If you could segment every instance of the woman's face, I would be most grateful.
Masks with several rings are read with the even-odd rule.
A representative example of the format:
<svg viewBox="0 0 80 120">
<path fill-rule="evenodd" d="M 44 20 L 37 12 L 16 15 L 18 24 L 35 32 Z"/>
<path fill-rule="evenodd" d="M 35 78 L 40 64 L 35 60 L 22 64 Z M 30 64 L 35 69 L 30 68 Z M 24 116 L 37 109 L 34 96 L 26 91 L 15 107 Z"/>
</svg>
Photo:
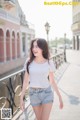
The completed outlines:
<svg viewBox="0 0 80 120">
<path fill-rule="evenodd" d="M 39 48 L 37 44 L 37 41 L 34 41 L 32 51 L 34 55 L 34 56 L 38 56 L 42 55 L 42 49 Z"/>
</svg>

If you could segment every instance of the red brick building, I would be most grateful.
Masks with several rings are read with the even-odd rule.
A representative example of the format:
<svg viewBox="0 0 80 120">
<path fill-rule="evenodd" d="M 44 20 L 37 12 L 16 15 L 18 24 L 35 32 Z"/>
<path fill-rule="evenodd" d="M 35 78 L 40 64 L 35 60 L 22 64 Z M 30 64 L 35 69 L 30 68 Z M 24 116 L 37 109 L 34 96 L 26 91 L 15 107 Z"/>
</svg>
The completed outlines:
<svg viewBox="0 0 80 120">
<path fill-rule="evenodd" d="M 27 21 L 26 20 L 25 16 L 18 2 L 18 0 L 0 0 L 0 74 L 1 74 L 5 73 L 22 65 L 23 65 L 23 64 L 25 60 L 28 55 L 28 49 L 30 48 L 28 48 L 30 40 L 34 38 L 35 36 L 35 34 L 34 25 L 33 25 Z"/>
</svg>

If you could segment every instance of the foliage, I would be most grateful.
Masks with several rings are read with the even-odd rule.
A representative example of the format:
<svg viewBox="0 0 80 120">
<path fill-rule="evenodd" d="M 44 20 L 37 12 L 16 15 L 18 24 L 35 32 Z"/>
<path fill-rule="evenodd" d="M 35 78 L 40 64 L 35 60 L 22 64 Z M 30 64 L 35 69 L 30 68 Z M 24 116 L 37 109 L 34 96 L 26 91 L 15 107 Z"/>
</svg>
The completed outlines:
<svg viewBox="0 0 80 120">
<path fill-rule="evenodd" d="M 56 37 L 53 41 L 53 39 L 50 41 L 49 42 L 50 46 L 55 47 L 59 45 L 68 44 L 72 44 L 72 40 L 71 40 L 68 38 L 67 37 L 65 41 L 64 38 L 59 38 L 58 40 Z"/>
<path fill-rule="evenodd" d="M 2 5 L 0 5 L 0 8 L 2 8 Z"/>
</svg>

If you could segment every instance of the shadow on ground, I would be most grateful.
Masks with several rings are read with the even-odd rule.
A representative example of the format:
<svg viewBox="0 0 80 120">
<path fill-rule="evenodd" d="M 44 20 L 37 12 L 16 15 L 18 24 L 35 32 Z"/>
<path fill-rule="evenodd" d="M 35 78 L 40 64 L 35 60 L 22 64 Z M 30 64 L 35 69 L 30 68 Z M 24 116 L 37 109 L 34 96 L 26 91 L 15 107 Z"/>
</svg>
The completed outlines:
<svg viewBox="0 0 80 120">
<path fill-rule="evenodd" d="M 80 103 L 80 98 L 73 95 L 70 95 L 60 88 L 59 88 L 66 96 L 67 94 L 67 96 L 69 100 L 70 104 L 77 105 L 79 105 Z"/>
</svg>

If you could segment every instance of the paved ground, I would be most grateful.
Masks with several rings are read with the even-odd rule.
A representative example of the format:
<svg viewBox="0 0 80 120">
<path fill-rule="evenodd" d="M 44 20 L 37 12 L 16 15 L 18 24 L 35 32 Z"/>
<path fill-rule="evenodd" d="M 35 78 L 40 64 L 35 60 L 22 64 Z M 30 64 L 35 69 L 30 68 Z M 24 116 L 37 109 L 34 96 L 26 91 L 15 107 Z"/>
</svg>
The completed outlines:
<svg viewBox="0 0 80 120">
<path fill-rule="evenodd" d="M 55 98 L 51 114 L 50 119 L 51 120 L 80 120 L 80 51 L 76 52 L 78 51 L 67 51 L 67 61 L 70 62 L 70 65 L 69 65 L 64 73 L 64 74 L 60 80 L 59 79 L 58 86 L 60 91 L 62 95 L 64 104 L 64 107 L 61 111 L 59 108 L 59 104 L 57 95 L 55 93 Z"/>
<path fill-rule="evenodd" d="M 80 51 L 74 51 L 68 50 L 67 53 L 67 63 L 65 63 L 57 70 L 55 74 L 55 78 L 57 82 L 58 86 L 62 96 L 64 104 L 64 107 L 61 111 L 59 108 L 59 103 L 58 98 L 56 94 L 55 94 L 54 98 L 55 97 L 54 101 L 53 106 L 50 117 L 50 120 L 80 120 Z M 33 111 L 31 114 L 31 107 L 28 112 L 29 114 L 28 118 L 24 119 L 24 112 L 23 115 L 17 120 L 34 120 L 34 118 Z"/>
</svg>

